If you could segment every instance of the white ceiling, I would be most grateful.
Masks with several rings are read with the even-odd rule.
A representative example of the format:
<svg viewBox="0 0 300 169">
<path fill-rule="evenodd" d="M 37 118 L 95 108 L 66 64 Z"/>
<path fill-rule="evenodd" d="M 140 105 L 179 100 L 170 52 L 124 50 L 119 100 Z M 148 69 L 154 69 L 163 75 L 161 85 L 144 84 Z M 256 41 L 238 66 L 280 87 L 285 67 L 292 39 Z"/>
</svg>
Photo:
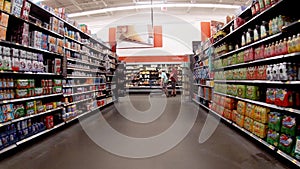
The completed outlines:
<svg viewBox="0 0 300 169">
<path fill-rule="evenodd" d="M 135 1 L 142 2 L 150 2 L 150 0 L 44 0 L 43 3 L 55 8 L 61 8 L 61 7 L 65 8 L 67 13 L 76 13 L 81 12 L 106 8 L 118 7 L 123 6 L 129 6 L 136 5 Z M 241 5 L 245 5 L 245 3 L 250 2 L 249 0 L 165 0 L 166 3 L 171 3 L 169 4 L 176 3 L 209 3 L 220 4 Z M 168 12 L 180 11 L 182 13 L 192 13 L 190 12 L 197 13 L 197 8 L 196 10 L 192 9 L 188 9 L 182 10 L 182 8 L 171 8 L 173 9 L 168 9 Z M 118 12 L 109 12 L 105 14 L 101 14 L 100 16 L 104 16 L 106 15 L 110 16 L 114 15 L 118 15 Z M 134 10 L 130 11 L 133 12 L 138 12 L 140 11 Z M 153 0 L 153 2 L 157 2 L 159 0 Z"/>
</svg>

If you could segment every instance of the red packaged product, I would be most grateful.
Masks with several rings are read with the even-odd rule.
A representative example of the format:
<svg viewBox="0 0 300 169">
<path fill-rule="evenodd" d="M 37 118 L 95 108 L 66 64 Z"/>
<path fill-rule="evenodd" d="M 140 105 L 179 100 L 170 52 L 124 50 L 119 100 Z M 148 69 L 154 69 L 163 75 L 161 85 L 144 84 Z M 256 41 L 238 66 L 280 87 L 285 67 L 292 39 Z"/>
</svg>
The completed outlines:
<svg viewBox="0 0 300 169">
<path fill-rule="evenodd" d="M 45 123 L 46 128 L 49 129 L 54 127 L 53 116 L 46 116 L 44 121 Z"/>
<path fill-rule="evenodd" d="M 276 89 L 275 96 L 275 104 L 278 106 L 286 107 L 290 107 L 293 106 L 293 92 L 289 91 L 286 89 Z"/>
<path fill-rule="evenodd" d="M 266 72 L 267 68 L 267 66 L 265 65 L 261 66 L 258 66 L 257 69 L 257 79 L 262 80 L 266 80 L 267 76 Z"/>
<path fill-rule="evenodd" d="M 228 109 L 224 109 L 223 113 L 223 117 L 225 117 L 227 119 L 232 120 L 232 111 Z"/>
<path fill-rule="evenodd" d="M 248 67 L 247 70 L 247 79 L 250 80 L 254 80 L 258 79 L 257 76 L 257 66 L 252 66 L 254 67 Z"/>
</svg>

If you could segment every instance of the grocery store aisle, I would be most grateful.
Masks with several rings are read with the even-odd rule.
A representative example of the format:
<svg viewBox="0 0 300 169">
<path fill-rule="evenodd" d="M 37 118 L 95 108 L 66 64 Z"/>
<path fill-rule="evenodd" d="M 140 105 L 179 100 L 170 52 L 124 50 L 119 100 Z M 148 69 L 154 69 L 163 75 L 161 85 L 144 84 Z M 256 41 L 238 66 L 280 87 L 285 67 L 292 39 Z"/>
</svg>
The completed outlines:
<svg viewBox="0 0 300 169">
<path fill-rule="evenodd" d="M 0 169 L 7 169 L 84 169 L 166 169 L 210 169 L 214 168 L 233 169 L 258 169 L 263 167 L 265 169 L 279 169 L 286 168 L 267 153 L 260 149 L 253 143 L 237 133 L 223 124 L 219 124 L 217 129 L 209 140 L 202 144 L 199 144 L 198 139 L 201 130 L 205 121 L 207 113 L 200 111 L 196 123 L 185 139 L 178 146 L 163 154 L 155 157 L 143 159 L 132 159 L 120 157 L 107 152 L 95 144 L 87 135 L 83 130 L 79 123 L 73 125 L 66 129 L 48 137 L 48 138 L 32 145 L 12 156 L 0 161 Z M 108 111 L 103 114 L 105 118 L 113 128 L 129 136 L 138 137 L 147 137 L 156 135 L 170 127 L 177 117 L 180 104 L 180 95 L 175 98 L 168 98 L 168 103 L 164 113 L 156 121 L 146 124 L 141 124 L 130 122 L 116 112 L 115 108 L 108 108 Z M 131 101 L 138 110 L 147 110 L 150 106 L 147 96 L 139 95 L 131 97 Z M 99 114 L 93 114 L 94 120 L 88 124 L 92 127 L 99 123 L 104 123 L 100 121 Z M 191 110 L 186 110 L 185 114 L 190 112 L 195 105 L 189 102 Z M 118 104 L 126 104 L 121 102 Z"/>
</svg>

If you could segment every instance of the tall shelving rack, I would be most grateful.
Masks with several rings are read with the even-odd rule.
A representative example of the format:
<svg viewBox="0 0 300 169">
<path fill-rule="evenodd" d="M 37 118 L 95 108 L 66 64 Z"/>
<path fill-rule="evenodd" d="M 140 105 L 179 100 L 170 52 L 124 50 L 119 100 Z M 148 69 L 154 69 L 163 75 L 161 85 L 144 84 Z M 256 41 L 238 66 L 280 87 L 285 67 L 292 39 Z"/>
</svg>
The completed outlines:
<svg viewBox="0 0 300 169">
<path fill-rule="evenodd" d="M 299 64 L 299 36 L 299 29 L 300 25 L 295 2 L 287 0 L 280 0 L 276 1 L 266 1 L 272 3 L 262 5 L 263 8 L 256 12 L 252 5 L 235 18 L 245 19 L 245 23 L 237 27 L 234 19 L 219 30 L 225 32 L 224 36 L 219 38 L 213 37 L 209 40 L 213 43 L 210 48 L 219 51 L 213 54 L 213 63 L 212 67 L 214 72 L 214 93 L 211 106 L 206 107 L 207 110 L 228 125 L 246 135 L 265 146 L 280 157 L 288 161 L 295 166 L 300 167 L 300 161 L 299 154 L 294 150 L 298 148 L 297 136 L 300 134 L 297 129 L 289 128 L 285 126 L 288 122 L 291 126 L 295 127 L 299 126 L 300 110 L 298 103 L 299 96 L 297 86 L 299 83 L 299 66 L 288 67 L 284 63 L 295 63 Z M 266 21 L 268 34 L 246 44 L 242 45 L 242 35 L 250 29 L 258 28 L 256 27 Z M 282 103 L 284 99 L 280 99 L 282 91 L 293 93 L 289 97 L 289 105 Z M 284 25 L 275 20 L 282 16 L 291 20 L 286 20 Z M 258 90 L 260 96 L 251 95 L 254 93 L 252 89 Z M 292 37 L 295 35 L 296 40 L 289 41 L 288 37 Z M 236 103 L 237 107 L 228 108 Z M 245 112 L 243 111 L 244 104 L 246 104 Z M 238 46 L 229 48 L 229 45 Z M 274 128 L 273 124 L 280 125 Z M 274 24 L 269 24 L 271 19 Z M 282 67 L 275 68 L 278 64 Z M 287 38 L 287 44 L 285 44 L 285 38 Z M 225 47 L 222 53 L 221 47 Z M 226 105 L 225 100 L 230 103 Z M 281 24 L 280 28 L 276 27 Z M 263 113 L 265 109 L 267 113 Z M 296 123 L 292 123 L 294 119 Z M 275 103 L 273 99 L 277 100 Z"/>
<path fill-rule="evenodd" d="M 1 63 L 5 58 L 7 67 L 0 67 L 1 80 L 0 91 L 0 134 L 0 155 L 18 147 L 18 146 L 59 128 L 74 120 L 86 115 L 114 102 L 113 93 L 115 89 L 111 89 L 111 80 L 114 74 L 118 58 L 104 43 L 93 37 L 62 18 L 56 14 L 30 1 L 23 1 L 19 4 L 13 4 L 23 10 L 28 10 L 28 16 L 19 15 L 8 9 L 0 9 L 1 17 L 1 26 L 2 31 L 6 32 L 5 36 L 1 35 L 0 45 L 1 47 Z M 76 105 L 85 102 L 88 104 L 73 109 L 72 105 Z M 75 33 L 71 34 L 67 33 L 66 29 Z M 85 88 L 88 90 L 76 90 L 79 88 Z M 71 90 L 71 93 L 67 93 L 66 90 Z M 29 37 L 32 32 L 36 33 Z M 20 33 L 22 38 L 18 38 Z M 78 97 L 84 95 L 85 97 Z M 36 106 L 31 108 L 32 105 Z"/>
</svg>

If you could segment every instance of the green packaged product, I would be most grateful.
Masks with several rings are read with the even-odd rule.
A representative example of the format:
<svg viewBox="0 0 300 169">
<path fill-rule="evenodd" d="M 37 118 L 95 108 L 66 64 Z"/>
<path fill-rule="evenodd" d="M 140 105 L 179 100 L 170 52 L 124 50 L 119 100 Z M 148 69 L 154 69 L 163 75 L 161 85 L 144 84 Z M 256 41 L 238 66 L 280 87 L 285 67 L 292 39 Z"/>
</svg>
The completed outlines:
<svg viewBox="0 0 300 169">
<path fill-rule="evenodd" d="M 241 53 L 238 53 L 237 57 L 236 61 L 237 59 L 237 64 L 242 63 L 244 63 L 244 52 L 239 52 Z"/>
<path fill-rule="evenodd" d="M 300 160 L 300 136 L 297 136 L 296 139 L 295 143 L 296 142 L 292 152 L 291 155 L 297 159 L 298 160 Z"/>
<path fill-rule="evenodd" d="M 278 146 L 279 142 L 280 134 L 277 132 L 271 129 L 269 129 L 267 133 L 267 142 L 270 144 L 275 146 L 276 147 Z"/>
<path fill-rule="evenodd" d="M 279 140 L 279 144 L 278 148 L 283 151 L 289 154 L 292 152 L 293 145 L 294 141 L 292 137 L 288 135 L 284 134 L 281 134 Z"/>
<path fill-rule="evenodd" d="M 228 80 L 232 80 L 233 79 L 233 75 L 232 70 L 228 70 L 226 71 L 225 72 L 227 81 Z"/>
<path fill-rule="evenodd" d="M 232 95 L 232 85 L 227 85 L 227 93 L 225 94 Z"/>
<path fill-rule="evenodd" d="M 281 132 L 287 134 L 291 136 L 295 136 L 296 134 L 297 125 L 296 124 L 296 117 L 295 117 L 284 115 L 282 121 Z"/>
<path fill-rule="evenodd" d="M 228 58 L 224 58 L 222 61 L 222 65 L 223 67 L 228 66 Z"/>
<path fill-rule="evenodd" d="M 270 112 L 269 117 L 268 127 L 272 130 L 279 132 L 281 127 L 282 115 L 280 113 L 276 112 Z"/>
<path fill-rule="evenodd" d="M 252 100 L 259 100 L 260 96 L 259 91 L 259 87 L 255 86 L 247 86 L 246 94 L 246 98 Z"/>
<path fill-rule="evenodd" d="M 247 97 L 246 96 L 246 85 L 237 85 L 237 96 L 243 98 Z"/>
<path fill-rule="evenodd" d="M 239 70 L 239 74 L 238 79 L 242 80 L 246 80 L 247 78 L 247 68 L 240 68 Z"/>
<path fill-rule="evenodd" d="M 237 96 L 237 85 L 232 85 L 231 91 L 232 89 L 231 94 L 233 96 Z"/>
<path fill-rule="evenodd" d="M 22 104 L 18 105 L 14 105 L 14 118 L 16 119 L 22 117 L 24 117 L 26 115 L 24 105 Z"/>
<path fill-rule="evenodd" d="M 232 57 L 232 65 L 237 64 L 238 64 L 237 61 L 237 54 L 234 54 Z"/>
<path fill-rule="evenodd" d="M 232 65 L 233 64 L 232 61 L 232 56 L 229 56 L 227 59 L 227 65 Z"/>
<path fill-rule="evenodd" d="M 233 76 L 232 77 L 233 80 L 238 80 L 239 78 L 239 70 L 237 69 L 233 69 L 232 72 Z"/>
</svg>

